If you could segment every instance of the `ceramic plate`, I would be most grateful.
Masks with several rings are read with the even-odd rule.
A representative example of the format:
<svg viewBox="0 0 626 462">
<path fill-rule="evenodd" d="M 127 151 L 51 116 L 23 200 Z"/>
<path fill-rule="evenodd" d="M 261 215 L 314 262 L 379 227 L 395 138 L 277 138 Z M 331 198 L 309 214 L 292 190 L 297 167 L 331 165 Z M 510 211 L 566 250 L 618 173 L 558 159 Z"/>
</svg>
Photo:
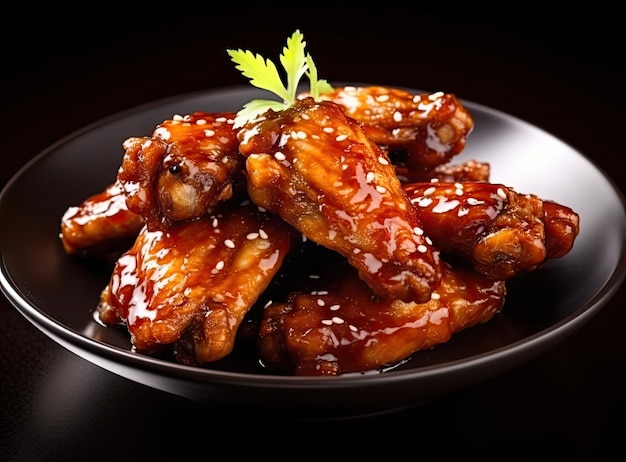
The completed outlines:
<svg viewBox="0 0 626 462">
<path fill-rule="evenodd" d="M 565 257 L 548 262 L 542 269 L 510 281 L 504 310 L 489 322 L 456 334 L 449 342 L 415 354 L 405 364 L 383 373 L 353 374 L 336 377 L 286 377 L 264 373 L 251 349 L 239 348 L 224 360 L 206 367 L 190 367 L 133 352 L 125 330 L 100 326 L 92 317 L 101 291 L 108 281 L 113 262 L 87 260 L 66 256 L 59 240 L 60 220 L 65 210 L 106 187 L 115 177 L 123 155 L 122 142 L 130 136 L 150 135 L 155 125 L 175 115 L 199 111 L 216 112 L 238 110 L 244 103 L 267 94 L 251 87 L 230 87 L 170 98 L 112 116 L 64 138 L 25 165 L 5 187 L 0 197 L 0 284 L 5 295 L 26 318 L 55 341 L 89 361 L 129 379 L 215 407 L 236 407 L 255 411 L 317 416 L 353 416 L 382 412 L 414 405 L 493 377 L 545 352 L 589 320 L 617 290 L 626 273 L 625 251 L 626 222 L 623 199 L 614 184 L 590 160 L 559 139 L 519 119 L 481 105 L 463 101 L 475 118 L 475 128 L 464 151 L 454 161 L 476 159 L 491 164 L 491 181 L 502 183 L 521 193 L 530 193 L 565 204 L 579 213 L 582 227 L 572 251 Z"/>
</svg>

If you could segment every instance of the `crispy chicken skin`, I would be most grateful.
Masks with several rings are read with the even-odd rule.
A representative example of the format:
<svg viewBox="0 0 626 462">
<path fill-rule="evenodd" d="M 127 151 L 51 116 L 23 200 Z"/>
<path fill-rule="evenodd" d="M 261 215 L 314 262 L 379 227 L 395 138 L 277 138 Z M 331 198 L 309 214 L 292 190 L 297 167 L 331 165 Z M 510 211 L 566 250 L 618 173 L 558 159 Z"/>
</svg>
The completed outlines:
<svg viewBox="0 0 626 462">
<path fill-rule="evenodd" d="M 89 197 L 78 205 L 69 207 L 62 216 L 60 238 L 66 253 L 71 255 L 99 257 L 117 251 L 124 251 L 132 242 L 144 225 L 144 221 L 142 217 L 128 210 L 126 203 L 126 197 L 120 184 L 116 182 L 106 187 L 102 192 Z"/>
<path fill-rule="evenodd" d="M 237 331 L 244 317 L 277 273 L 286 255 L 295 243 L 300 243 L 301 235 L 273 214 L 260 211 L 248 201 L 248 205 L 225 204 L 214 214 L 196 220 L 174 224 L 166 231 L 149 231 L 145 226 L 132 247 L 117 260 L 109 283 L 102 292 L 98 309 L 101 321 L 106 324 L 125 324 L 131 336 L 131 342 L 137 350 L 151 351 L 164 345 L 175 344 L 180 351 L 179 362 L 200 364 L 221 359 L 232 351 Z"/>
<path fill-rule="evenodd" d="M 123 143 L 125 152 L 117 178 L 126 190 L 128 209 L 144 217 L 149 230 L 165 230 L 171 223 L 197 218 L 210 212 L 219 203 L 232 197 L 235 189 L 245 190 L 242 173 L 243 160 L 238 151 L 237 131 L 233 127 L 234 113 L 214 113 L 196 112 L 189 115 L 174 118 L 157 125 L 151 137 L 131 137 Z"/>
<path fill-rule="evenodd" d="M 413 353 L 448 341 L 454 333 L 489 320 L 502 309 L 506 292 L 505 283 L 488 279 L 465 267 L 454 268 L 442 262 L 443 276 L 441 284 L 427 303 L 404 302 L 394 299 L 376 297 L 352 269 L 335 267 L 320 279 L 311 281 L 306 289 L 292 293 L 285 303 L 273 303 L 265 308 L 259 331 L 259 353 L 265 367 L 274 372 L 304 376 L 323 375 L 331 376 L 377 369 L 396 364 L 408 358 Z"/>
<path fill-rule="evenodd" d="M 465 148 L 467 139 L 474 127 L 474 119 L 454 94 L 440 92 L 416 94 L 402 89 L 379 86 L 346 86 L 335 88 L 332 92 L 321 95 L 321 99 L 332 101 L 344 107 L 347 114 L 362 124 L 366 134 L 371 140 L 390 152 L 392 162 L 396 165 L 399 177 L 405 181 L 423 181 L 435 167 L 448 162 Z"/>
<path fill-rule="evenodd" d="M 369 139 L 358 122 L 346 115 L 342 107 L 330 101 L 316 102 L 310 97 L 296 101 L 294 106 L 280 112 L 268 111 L 262 120 L 244 126 L 239 133 L 241 153 L 245 156 L 249 195 L 255 203 L 277 214 L 310 239 L 345 256 L 377 295 L 403 300 L 428 301 L 431 292 L 440 282 L 439 254 L 422 231 L 421 224 L 400 183 L 385 151 Z"/>
<path fill-rule="evenodd" d="M 501 184 L 478 182 L 405 183 L 404 188 L 415 207 L 425 230 L 440 251 L 464 257 L 472 263 L 476 271 L 493 279 L 507 279 L 538 268 L 549 258 L 565 255 L 572 247 L 579 230 L 579 216 L 569 208 L 553 202 L 545 201 L 534 195 L 518 193 L 512 189 Z"/>
</svg>

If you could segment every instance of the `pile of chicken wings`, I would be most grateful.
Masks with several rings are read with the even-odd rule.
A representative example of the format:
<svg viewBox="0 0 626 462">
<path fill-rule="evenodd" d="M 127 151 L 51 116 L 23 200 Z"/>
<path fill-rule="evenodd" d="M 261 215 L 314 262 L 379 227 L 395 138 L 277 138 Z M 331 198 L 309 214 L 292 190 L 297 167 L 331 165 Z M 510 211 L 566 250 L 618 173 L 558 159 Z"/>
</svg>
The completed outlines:
<svg viewBox="0 0 626 462">
<path fill-rule="evenodd" d="M 418 93 L 382 86 L 344 86 L 316 100 L 302 92 L 293 106 L 280 111 L 268 110 L 263 116 L 239 128 L 234 127 L 235 112 L 197 112 L 161 122 L 150 136 L 127 138 L 118 175 L 106 189 L 67 209 L 61 220 L 60 239 L 67 254 L 79 257 L 116 255 L 110 281 L 102 290 L 96 312 L 104 325 L 126 327 L 135 350 L 148 354 L 168 348 L 179 363 L 202 366 L 224 358 L 233 351 L 244 321 L 252 318 L 256 349 L 261 365 L 270 373 L 316 376 L 380 370 L 406 360 L 416 352 L 448 341 L 455 332 L 486 322 L 503 309 L 508 279 L 540 268 L 548 259 L 561 257 L 571 250 L 579 230 L 579 215 L 569 207 L 531 194 L 518 193 L 509 185 L 490 183 L 490 165 L 477 160 L 455 163 L 475 125 L 471 114 L 452 93 Z"/>
</svg>

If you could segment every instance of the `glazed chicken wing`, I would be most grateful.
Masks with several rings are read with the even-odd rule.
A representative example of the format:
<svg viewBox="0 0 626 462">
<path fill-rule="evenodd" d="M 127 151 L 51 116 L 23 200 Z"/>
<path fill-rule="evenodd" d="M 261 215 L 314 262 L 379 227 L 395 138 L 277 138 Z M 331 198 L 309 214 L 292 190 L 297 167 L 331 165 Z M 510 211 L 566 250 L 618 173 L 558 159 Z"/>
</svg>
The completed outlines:
<svg viewBox="0 0 626 462">
<path fill-rule="evenodd" d="M 69 207 L 62 216 L 60 238 L 65 251 L 70 255 L 91 256 L 101 256 L 116 251 L 122 251 L 127 249 L 144 225 L 144 221 L 142 217 L 128 210 L 126 203 L 126 198 L 121 184 L 116 182 L 106 187 L 102 192 L 89 197 L 78 205 Z"/>
<path fill-rule="evenodd" d="M 376 297 L 353 270 L 336 267 L 319 279 L 311 280 L 307 289 L 292 293 L 285 303 L 274 303 L 265 308 L 259 331 L 259 354 L 265 366 L 271 371 L 299 375 L 334 375 L 378 369 L 401 362 L 418 350 L 423 350 L 448 341 L 454 333 L 489 320 L 502 309 L 506 292 L 504 282 L 490 280 L 464 267 L 454 268 L 442 263 L 443 278 L 440 286 L 434 290 L 430 301 L 425 303 L 405 302 L 395 299 Z"/>
<path fill-rule="evenodd" d="M 428 181 L 458 182 L 471 181 L 489 181 L 490 173 L 490 164 L 474 160 L 469 160 L 461 163 L 448 163 L 436 166 L 428 175 Z"/>
<path fill-rule="evenodd" d="M 274 215 L 259 210 L 249 203 L 243 206 L 226 204 L 213 214 L 196 220 L 173 224 L 167 231 L 150 231 L 144 226 L 133 247 L 118 259 L 108 285 L 102 292 L 98 309 L 101 321 L 107 324 L 125 324 L 130 334 L 133 346 L 139 350 L 150 351 L 165 345 L 175 344 L 175 354 L 179 362 L 199 364 L 218 360 L 230 353 L 234 346 L 237 330 L 246 314 L 277 273 L 286 255 L 295 243 L 300 243 L 300 234 Z"/>
<path fill-rule="evenodd" d="M 545 201 L 534 195 L 520 194 L 504 185 L 481 182 L 436 182 L 432 183 L 413 183 L 403 185 L 423 224 L 425 231 L 442 252 L 459 255 L 469 260 L 478 272 L 494 279 L 507 279 L 537 268 L 547 259 L 565 255 L 572 247 L 579 230 L 579 215 L 569 208 L 553 202 Z"/>
<path fill-rule="evenodd" d="M 246 125 L 239 133 L 241 153 L 247 157 L 248 192 L 255 203 L 277 214 L 310 239 L 345 256 L 377 295 L 403 300 L 428 301 L 431 292 L 440 282 L 439 254 L 422 231 L 421 224 L 400 183 L 386 153 L 368 138 L 360 124 L 346 115 L 342 107 L 332 102 L 315 102 L 312 97 L 299 100 L 294 106 L 280 112 L 268 111 L 262 120 Z"/>
<path fill-rule="evenodd" d="M 210 212 L 219 203 L 232 197 L 235 189 L 245 190 L 242 174 L 243 160 L 238 151 L 237 131 L 233 127 L 234 113 L 214 113 L 196 112 L 190 115 L 165 121 L 156 127 L 152 137 L 131 137 L 123 143 L 125 152 L 117 178 L 126 190 L 128 209 L 144 217 L 149 230 L 165 229 L 174 222 L 197 218 Z"/>
<path fill-rule="evenodd" d="M 321 95 L 321 99 L 332 101 L 341 105 L 348 115 L 361 123 L 367 136 L 374 142 L 389 151 L 392 161 L 397 168 L 399 177 L 404 181 L 424 181 L 435 167 L 448 162 L 464 149 L 468 137 L 474 126 L 474 119 L 455 95 L 443 92 L 415 94 L 405 90 L 380 86 L 367 86 L 361 87 L 347 86 L 335 88 L 332 92 Z"/>
</svg>

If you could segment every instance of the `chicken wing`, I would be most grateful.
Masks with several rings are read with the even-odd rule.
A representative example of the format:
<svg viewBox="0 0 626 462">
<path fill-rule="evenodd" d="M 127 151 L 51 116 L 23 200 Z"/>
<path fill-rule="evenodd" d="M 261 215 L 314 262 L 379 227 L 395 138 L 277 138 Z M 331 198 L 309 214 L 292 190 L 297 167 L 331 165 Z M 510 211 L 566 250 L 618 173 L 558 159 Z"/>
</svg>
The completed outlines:
<svg viewBox="0 0 626 462">
<path fill-rule="evenodd" d="M 92 195 L 78 205 L 69 207 L 63 215 L 61 221 L 60 238 L 66 254 L 84 256 L 101 256 L 118 251 L 124 251 L 130 246 L 144 224 L 143 218 L 127 209 L 126 198 L 122 186 L 118 181 L 106 187 L 102 192 Z"/>
<path fill-rule="evenodd" d="M 230 353 L 234 346 L 237 330 L 246 314 L 277 273 L 285 257 L 293 245 L 300 242 L 301 235 L 273 214 L 262 212 L 248 201 L 248 205 L 223 204 L 215 213 L 196 220 L 172 224 L 167 231 L 149 231 L 145 226 L 132 247 L 118 259 L 108 284 L 102 292 L 98 309 L 101 321 L 106 324 L 125 324 L 130 334 L 132 344 L 136 349 L 149 352 L 160 349 L 162 345 L 173 345 L 175 355 L 180 362 L 200 364 L 218 360 Z"/>
<path fill-rule="evenodd" d="M 345 108 L 347 114 L 361 123 L 367 136 L 373 141 L 389 151 L 392 161 L 397 168 L 399 177 L 404 181 L 424 181 L 435 167 L 448 162 L 465 148 L 467 139 L 474 127 L 474 121 L 472 116 L 454 94 L 440 92 L 416 94 L 402 89 L 379 86 L 346 86 L 335 88 L 332 92 L 321 95 L 321 99 L 333 101 Z"/>
<path fill-rule="evenodd" d="M 405 184 L 404 188 L 418 213 L 425 231 L 442 252 L 459 255 L 469 260 L 478 272 L 494 279 L 506 279 L 536 269 L 548 259 L 561 256 L 569 252 L 579 231 L 579 216 L 568 207 L 552 202 L 545 201 L 534 195 L 518 193 L 505 185 L 480 182 L 435 182 Z"/>
<path fill-rule="evenodd" d="M 547 258 L 559 258 L 569 253 L 579 232 L 580 226 L 580 216 L 569 207 L 554 201 L 543 200 L 543 221 L 545 229 L 546 239 Z"/>
<path fill-rule="evenodd" d="M 291 294 L 286 302 L 271 304 L 265 308 L 259 331 L 259 355 L 265 367 L 274 372 L 299 375 L 335 375 L 379 369 L 406 360 L 414 353 L 448 341 L 454 333 L 489 320 L 502 309 L 506 293 L 505 283 L 488 279 L 465 267 L 454 268 L 442 262 L 443 276 L 441 284 L 427 303 L 404 302 L 394 299 L 376 297 L 350 267 L 335 267 L 320 279 L 310 280 L 308 287 Z"/>
<path fill-rule="evenodd" d="M 133 137 L 126 140 L 123 145 L 125 152 L 117 177 L 126 190 L 128 209 L 144 217 L 149 230 L 165 230 L 171 223 L 200 217 L 210 212 L 219 203 L 232 197 L 235 189 L 246 190 L 242 174 L 244 162 L 238 151 L 237 131 L 233 127 L 234 113 L 214 113 L 196 112 L 192 114 L 167 120 L 156 127 L 152 137 Z"/>
<path fill-rule="evenodd" d="M 469 181 L 489 181 L 490 173 L 490 163 L 473 160 L 469 160 L 461 163 L 448 163 L 436 166 L 428 175 L 428 181 L 434 181 L 458 182 Z"/>
<path fill-rule="evenodd" d="M 345 256 L 377 295 L 405 300 L 428 301 L 431 292 L 440 282 L 439 254 L 422 231 L 416 212 L 404 192 L 386 153 L 368 138 L 359 123 L 346 115 L 342 107 L 332 101 L 316 102 L 311 98 L 303 98 L 289 108 L 278 112 L 268 111 L 262 120 L 244 126 L 239 133 L 241 153 L 245 156 L 249 195 L 255 203 L 279 215 L 308 238 Z"/>
</svg>

